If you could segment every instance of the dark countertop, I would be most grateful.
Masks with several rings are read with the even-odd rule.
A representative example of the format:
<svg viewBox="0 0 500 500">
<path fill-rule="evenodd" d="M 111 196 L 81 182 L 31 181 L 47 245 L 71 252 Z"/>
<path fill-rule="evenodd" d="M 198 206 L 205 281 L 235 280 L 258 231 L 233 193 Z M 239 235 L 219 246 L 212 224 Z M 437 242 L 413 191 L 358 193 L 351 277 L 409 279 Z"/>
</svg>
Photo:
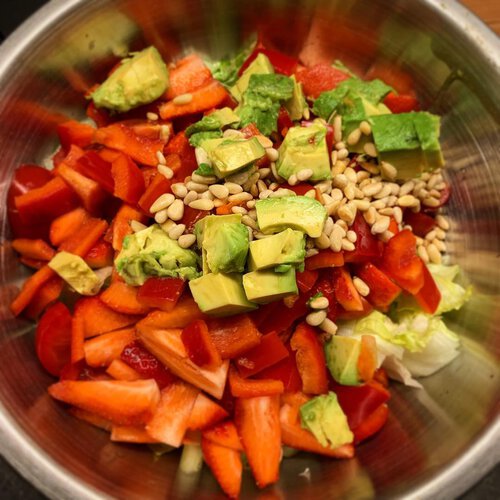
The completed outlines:
<svg viewBox="0 0 500 500">
<path fill-rule="evenodd" d="M 20 476 L 14 468 L 0 456 L 0 497 L 11 500 L 44 500 L 46 497 L 38 491 Z M 0 0 L 0 42 L 26 18 L 33 12 L 47 2 L 47 0 Z M 497 500 L 500 496 L 500 463 L 485 477 L 460 498 L 460 500 Z"/>
</svg>

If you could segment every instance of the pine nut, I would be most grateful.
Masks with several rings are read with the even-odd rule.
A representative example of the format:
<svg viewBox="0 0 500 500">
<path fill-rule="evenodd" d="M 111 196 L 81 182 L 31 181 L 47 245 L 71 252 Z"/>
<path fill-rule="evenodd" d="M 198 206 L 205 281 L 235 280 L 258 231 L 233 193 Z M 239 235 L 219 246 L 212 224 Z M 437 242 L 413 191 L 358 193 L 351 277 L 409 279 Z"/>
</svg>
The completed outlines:
<svg viewBox="0 0 500 500">
<path fill-rule="evenodd" d="M 384 179 L 392 181 L 396 179 L 398 173 L 396 167 L 389 163 L 384 161 L 382 161 L 380 165 L 380 171 Z"/>
<path fill-rule="evenodd" d="M 134 220 L 131 220 L 129 224 L 130 226 L 130 227 L 134 233 L 141 231 L 147 228 L 147 226 L 138 221 Z"/>
<path fill-rule="evenodd" d="M 386 207 L 388 208 L 384 208 L 378 211 L 382 215 L 388 216 L 392 216 L 394 211 L 395 210 L 391 207 Z"/>
<path fill-rule="evenodd" d="M 156 153 L 156 157 L 158 161 L 159 164 L 166 165 L 166 160 L 164 155 L 161 151 L 157 151 Z"/>
<path fill-rule="evenodd" d="M 180 200 L 177 199 L 168 207 L 167 212 L 169 218 L 174 221 L 178 221 L 181 220 L 184 214 L 184 203 Z"/>
<path fill-rule="evenodd" d="M 334 136 L 334 140 L 336 143 L 341 142 L 342 138 L 342 119 L 341 115 L 336 115 L 334 118 L 333 122 Z"/>
<path fill-rule="evenodd" d="M 158 114 L 153 112 L 147 112 L 146 114 L 146 118 L 151 121 L 157 121 L 159 118 Z"/>
<path fill-rule="evenodd" d="M 357 240 L 357 235 L 355 231 L 351 230 L 348 230 L 346 236 L 347 238 L 350 242 L 355 243 Z"/>
<path fill-rule="evenodd" d="M 361 137 L 361 132 L 360 128 L 356 128 L 349 134 L 346 141 L 348 145 L 352 146 L 358 143 Z"/>
<path fill-rule="evenodd" d="M 418 202 L 417 198 L 416 198 L 412 195 L 406 194 L 404 195 L 399 197 L 397 201 L 397 204 L 401 207 L 411 207 L 415 206 Z"/>
<path fill-rule="evenodd" d="M 371 125 L 366 121 L 362 121 L 359 126 L 360 131 L 366 136 L 371 135 L 372 131 Z"/>
<path fill-rule="evenodd" d="M 196 160 L 198 165 L 205 164 L 211 164 L 211 161 L 205 149 L 201 147 L 196 147 L 195 150 L 195 154 Z"/>
<path fill-rule="evenodd" d="M 344 205 L 337 210 L 337 214 L 339 217 L 350 225 L 354 221 L 356 214 L 357 209 L 355 205 L 351 205 L 349 202 L 348 204 Z"/>
<path fill-rule="evenodd" d="M 362 191 L 364 195 L 370 197 L 375 195 L 381 191 L 384 185 L 380 182 L 374 182 L 376 183 L 369 184 L 363 187 Z"/>
<path fill-rule="evenodd" d="M 259 174 L 260 179 L 264 179 L 268 177 L 271 173 L 271 169 L 267 167 L 262 167 L 264 168 L 260 168 L 258 172 Z"/>
<path fill-rule="evenodd" d="M 337 325 L 331 320 L 328 318 L 326 318 L 320 323 L 319 328 L 328 334 L 332 335 L 332 336 L 336 334 L 338 329 Z"/>
<path fill-rule="evenodd" d="M 269 197 L 273 192 L 273 191 L 267 189 L 259 193 L 259 199 L 265 199 Z"/>
<path fill-rule="evenodd" d="M 425 239 L 429 241 L 431 241 L 435 239 L 436 237 L 436 232 L 435 230 L 431 230 L 425 235 Z"/>
<path fill-rule="evenodd" d="M 166 208 L 155 213 L 154 219 L 158 224 L 162 224 L 166 222 L 168 218 L 168 213 Z"/>
<path fill-rule="evenodd" d="M 318 326 L 326 319 L 327 315 L 327 313 L 323 310 L 320 310 L 310 313 L 306 316 L 306 323 L 312 326 Z"/>
<path fill-rule="evenodd" d="M 331 217 L 327 217 L 326 221 L 325 221 L 323 229 L 323 233 L 327 235 L 329 237 L 333 229 L 334 225 L 333 219 Z"/>
<path fill-rule="evenodd" d="M 350 183 L 344 188 L 344 193 L 347 199 L 349 200 L 353 200 L 355 196 L 355 188 L 354 184 Z"/>
<path fill-rule="evenodd" d="M 164 193 L 156 199 L 154 203 L 151 205 L 150 210 L 151 213 L 154 214 L 162 210 L 167 208 L 174 202 L 175 198 L 174 194 L 168 193 Z"/>
<path fill-rule="evenodd" d="M 386 200 L 382 199 L 378 200 L 377 200 L 371 203 L 371 206 L 377 210 L 378 210 L 382 209 L 386 207 Z"/>
<path fill-rule="evenodd" d="M 245 225 L 255 230 L 258 230 L 258 226 L 254 219 L 248 215 L 243 215 L 241 222 Z"/>
<path fill-rule="evenodd" d="M 343 236 L 339 230 L 340 229 L 342 229 L 338 226 L 335 226 L 331 234 L 330 235 L 330 248 L 335 252 L 340 252 L 342 248 L 342 246 Z"/>
<path fill-rule="evenodd" d="M 183 224 L 177 224 L 173 226 L 168 230 L 168 236 L 172 239 L 177 240 L 184 232 L 186 228 L 187 227 Z"/>
<path fill-rule="evenodd" d="M 214 202 L 210 200 L 204 199 L 199 199 L 194 201 L 189 204 L 190 207 L 195 209 L 205 211 L 209 211 L 213 209 L 214 207 Z"/>
<path fill-rule="evenodd" d="M 429 261 L 429 256 L 426 249 L 423 245 L 418 245 L 417 248 L 417 255 L 421 258 L 424 263 L 428 263 Z"/>
<path fill-rule="evenodd" d="M 361 296 L 365 297 L 369 295 L 370 293 L 370 289 L 368 285 L 360 278 L 356 276 L 353 279 L 353 283 L 356 289 Z"/>
<path fill-rule="evenodd" d="M 427 246 L 427 251 L 430 261 L 435 264 L 440 264 L 442 259 L 441 254 L 437 248 L 433 243 L 432 243 Z"/>
<path fill-rule="evenodd" d="M 196 183 L 209 185 L 214 183 L 217 182 L 217 178 L 214 176 L 204 176 L 194 173 L 193 173 L 191 177 L 191 180 Z"/>
<path fill-rule="evenodd" d="M 348 181 L 352 183 L 356 183 L 357 181 L 357 177 L 356 172 L 353 168 L 349 167 L 346 167 L 344 174 L 346 176 Z"/>
<path fill-rule="evenodd" d="M 343 236 L 346 236 L 346 233 L 348 229 L 348 225 L 345 221 L 340 219 L 336 221 L 336 225 L 340 227 L 343 232 Z"/>
<path fill-rule="evenodd" d="M 189 191 L 186 196 L 185 196 L 183 201 L 185 205 L 189 205 L 192 201 L 194 201 L 198 199 L 198 193 L 195 191 Z"/>
<path fill-rule="evenodd" d="M 198 193 L 202 193 L 208 190 L 208 186 L 205 184 L 200 183 L 192 181 L 190 181 L 186 183 L 186 185 L 187 189 L 191 191 L 195 191 Z"/>
<path fill-rule="evenodd" d="M 270 161 L 274 162 L 278 161 L 279 157 L 279 153 L 278 150 L 272 147 L 270 147 L 265 150 L 266 152 L 267 157 Z"/>
<path fill-rule="evenodd" d="M 352 251 L 355 250 L 355 245 L 347 239 L 343 239 L 342 242 L 342 246 L 341 244 L 342 250 L 348 251 Z"/>
<path fill-rule="evenodd" d="M 327 309 L 329 306 L 329 301 L 327 297 L 322 296 L 314 299 L 309 302 L 309 308 L 318 310 Z"/>
<path fill-rule="evenodd" d="M 390 224 L 390 218 L 385 216 L 380 216 L 372 226 L 371 229 L 372 234 L 380 234 L 387 230 Z"/>
<path fill-rule="evenodd" d="M 354 202 L 358 210 L 364 212 L 369 209 L 370 205 L 370 202 L 367 200 L 354 200 Z"/>
<path fill-rule="evenodd" d="M 334 177 L 332 183 L 335 187 L 342 189 L 346 187 L 348 183 L 348 179 L 347 178 L 344 174 L 341 174 Z"/>
<path fill-rule="evenodd" d="M 185 93 L 175 97 L 172 101 L 174 105 L 178 105 L 179 106 L 187 104 L 191 102 L 194 96 L 190 93 Z"/>
<path fill-rule="evenodd" d="M 164 232 L 168 233 L 168 232 L 172 227 L 176 226 L 176 223 L 173 221 L 169 219 L 167 219 L 164 223 L 160 224 L 160 226 Z"/>
<path fill-rule="evenodd" d="M 311 178 L 313 174 L 314 173 L 312 169 L 308 168 L 304 169 L 302 169 L 298 171 L 296 175 L 298 180 L 302 182 L 307 180 Z"/>
<path fill-rule="evenodd" d="M 341 148 L 343 149 L 338 150 L 337 159 L 339 160 L 343 160 L 347 158 L 349 154 L 348 150 L 345 148 Z"/>
<path fill-rule="evenodd" d="M 273 144 L 271 140 L 265 136 L 261 134 L 254 137 L 256 137 L 256 138 L 264 149 L 271 148 L 273 147 Z"/>
<path fill-rule="evenodd" d="M 193 234 L 185 234 L 181 236 L 180 236 L 178 240 L 178 243 L 180 247 L 186 249 L 190 247 L 194 244 L 196 240 L 196 236 Z"/>
<path fill-rule="evenodd" d="M 174 183 L 176 184 L 172 184 L 171 189 L 175 196 L 179 198 L 183 198 L 187 195 L 188 191 L 185 185 L 181 183 Z"/>
<path fill-rule="evenodd" d="M 366 142 L 363 147 L 363 151 L 368 155 L 372 157 L 377 157 L 378 155 L 378 153 L 374 144 L 370 142 Z"/>
<path fill-rule="evenodd" d="M 218 208 L 224 205 L 225 205 L 227 200 L 224 200 L 218 199 L 217 198 L 213 200 L 214 206 L 214 208 Z"/>
<path fill-rule="evenodd" d="M 331 171 L 333 177 L 340 174 L 343 174 L 347 166 L 345 162 L 338 159 L 335 163 L 331 163 L 334 165 Z"/>
<path fill-rule="evenodd" d="M 292 174 L 288 179 L 288 183 L 290 186 L 294 186 L 299 182 L 297 176 L 294 174 Z"/>
<path fill-rule="evenodd" d="M 373 175 L 378 175 L 379 171 L 379 168 L 375 165 L 372 163 L 363 161 L 358 163 L 364 169 Z"/>
<path fill-rule="evenodd" d="M 247 210 L 243 207 L 239 206 L 233 206 L 231 209 L 232 213 L 237 214 L 245 215 L 247 214 Z"/>
<path fill-rule="evenodd" d="M 229 194 L 234 194 L 241 193 L 243 190 L 243 188 L 238 184 L 230 182 L 226 182 L 224 185 L 228 190 Z"/>
<path fill-rule="evenodd" d="M 339 151 L 343 149 L 346 149 L 346 144 L 342 141 L 335 143 L 335 148 L 338 152 Z"/>
<path fill-rule="evenodd" d="M 377 199 L 382 199 L 390 195 L 391 193 L 391 186 L 387 184 L 385 184 L 379 192 L 374 195 L 374 198 Z"/>
<path fill-rule="evenodd" d="M 250 193 L 242 192 L 241 193 L 235 194 L 229 196 L 228 199 L 231 202 L 236 202 L 236 203 L 249 201 L 249 200 L 253 199 L 252 195 Z"/>
<path fill-rule="evenodd" d="M 370 225 L 374 224 L 376 220 L 377 213 L 375 208 L 371 206 L 370 206 L 367 211 L 363 214 L 366 222 Z"/>
<path fill-rule="evenodd" d="M 437 199 L 432 197 L 428 197 L 424 199 L 423 198 L 423 203 L 425 206 L 432 207 L 438 207 L 440 204 L 440 200 Z"/>
<path fill-rule="evenodd" d="M 159 164 L 158 163 L 157 168 L 158 172 L 166 178 L 170 180 L 171 179 L 172 179 L 174 175 L 174 171 L 169 167 L 167 165 Z"/>
<path fill-rule="evenodd" d="M 445 231 L 449 230 L 450 226 L 449 222 L 443 215 L 439 214 L 436 217 L 436 222 L 440 228 L 444 230 Z"/>
<path fill-rule="evenodd" d="M 328 236 L 323 232 L 318 238 L 315 238 L 315 244 L 317 248 L 321 249 L 325 249 L 329 248 L 330 244 L 330 240 Z"/>
<path fill-rule="evenodd" d="M 394 238 L 394 233 L 388 230 L 386 230 L 378 237 L 385 243 L 387 243 L 393 236 Z"/>
<path fill-rule="evenodd" d="M 401 224 L 402 221 L 403 215 L 402 211 L 400 207 L 397 206 L 393 208 L 393 215 L 395 219 L 398 224 Z"/>
<path fill-rule="evenodd" d="M 370 176 L 369 172 L 368 172 L 364 170 L 361 170 L 356 173 L 356 179 L 357 183 L 359 183 L 369 178 Z"/>
<path fill-rule="evenodd" d="M 214 184 L 209 187 L 209 191 L 217 198 L 220 199 L 224 199 L 228 197 L 229 195 L 229 191 L 227 187 L 223 185 L 218 184 Z"/>
<path fill-rule="evenodd" d="M 400 189 L 399 193 L 401 197 L 408 194 L 412 192 L 415 187 L 415 183 L 412 181 L 407 181 L 407 182 L 403 184 L 400 188 Z"/>
</svg>

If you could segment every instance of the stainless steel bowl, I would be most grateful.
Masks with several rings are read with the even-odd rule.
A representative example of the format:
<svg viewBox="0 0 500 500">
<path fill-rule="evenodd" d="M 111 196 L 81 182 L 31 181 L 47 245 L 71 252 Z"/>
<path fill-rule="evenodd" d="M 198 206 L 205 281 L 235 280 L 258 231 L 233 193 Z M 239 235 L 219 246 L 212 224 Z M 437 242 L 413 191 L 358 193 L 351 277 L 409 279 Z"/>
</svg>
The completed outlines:
<svg viewBox="0 0 500 500">
<path fill-rule="evenodd" d="M 5 193 L 12 171 L 22 162 L 41 161 L 55 146 L 54 125 L 60 116 L 81 117 L 83 106 L 79 82 L 81 77 L 92 83 L 98 81 L 113 61 L 113 54 L 155 43 L 166 56 L 174 57 L 194 49 L 215 57 L 235 51 L 246 35 L 261 27 L 282 50 L 311 60 L 338 57 L 362 72 L 374 61 L 386 60 L 411 72 L 424 105 L 443 115 L 443 145 L 454 193 L 448 210 L 453 222 L 450 249 L 452 261 L 460 263 L 476 289 L 470 304 L 451 319 L 463 335 L 463 354 L 448 367 L 423 381 L 426 390 L 407 389 L 394 383 L 389 423 L 376 438 L 362 445 L 354 460 L 334 462 L 303 454 L 284 462 L 280 482 L 272 489 L 271 498 L 451 498 L 463 491 L 498 462 L 500 430 L 499 401 L 500 314 L 497 305 L 499 294 L 499 230 L 500 184 L 499 121 L 500 45 L 496 37 L 459 4 L 451 0 L 328 0 L 254 0 L 250 2 L 219 0 L 52 0 L 8 39 L 0 49 L 0 76 L 1 226 L 0 389 L 0 451 L 30 481 L 51 498 L 216 498 L 222 495 L 208 471 L 199 478 L 187 478 L 177 473 L 178 456 L 170 455 L 155 461 L 148 450 L 110 443 L 106 434 L 73 419 L 45 394 L 50 378 L 42 372 L 35 358 L 31 324 L 10 317 L 7 306 L 23 274 L 9 246 L 5 214 Z M 260 497 L 248 473 L 244 481 L 244 497 Z M 307 467 L 311 470 L 311 482 L 298 474 Z"/>
</svg>

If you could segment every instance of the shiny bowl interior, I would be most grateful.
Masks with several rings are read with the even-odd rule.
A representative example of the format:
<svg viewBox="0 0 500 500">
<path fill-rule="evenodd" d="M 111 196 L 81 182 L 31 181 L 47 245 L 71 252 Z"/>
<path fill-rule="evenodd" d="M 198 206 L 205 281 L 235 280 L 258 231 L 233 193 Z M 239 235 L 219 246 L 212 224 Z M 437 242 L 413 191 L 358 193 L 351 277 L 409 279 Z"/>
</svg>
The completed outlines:
<svg viewBox="0 0 500 500">
<path fill-rule="evenodd" d="M 51 379 L 38 366 L 33 347 L 32 325 L 10 316 L 8 305 L 26 272 L 16 262 L 10 246 L 5 214 L 6 188 L 13 171 L 20 163 L 41 162 L 56 146 L 54 126 L 62 116 L 80 118 L 83 110 L 82 85 L 98 82 L 121 53 L 154 43 L 168 60 L 194 50 L 215 58 L 234 52 L 257 27 L 279 48 L 310 63 L 339 58 L 362 74 L 376 61 L 385 61 L 410 71 L 424 107 L 442 115 L 442 142 L 453 194 L 447 209 L 453 225 L 449 244 L 451 261 L 460 264 L 476 290 L 469 305 L 449 319 L 463 335 L 463 353 L 451 365 L 423 381 L 424 390 L 408 389 L 393 383 L 390 420 L 380 435 L 360 446 L 356 459 L 336 462 L 302 454 L 283 462 L 280 482 L 271 489 L 270 498 L 395 498 L 451 498 L 465 490 L 499 460 L 500 419 L 499 415 L 500 385 L 498 361 L 500 357 L 499 274 L 500 141 L 499 120 L 500 45 L 496 37 L 460 5 L 450 0 L 297 0 L 255 0 L 251 2 L 213 0 L 53 0 L 9 38 L 0 49 L 1 238 L 0 343 L 3 361 L 0 365 L 0 450 L 27 479 L 52 498 L 218 498 L 223 496 L 208 470 L 199 477 L 187 477 L 177 472 L 178 455 L 172 453 L 156 461 L 147 449 L 111 443 L 105 433 L 73 419 L 45 394 Z M 246 472 L 242 497 L 264 498 Z M 312 480 L 298 475 L 308 467 Z"/>
</svg>

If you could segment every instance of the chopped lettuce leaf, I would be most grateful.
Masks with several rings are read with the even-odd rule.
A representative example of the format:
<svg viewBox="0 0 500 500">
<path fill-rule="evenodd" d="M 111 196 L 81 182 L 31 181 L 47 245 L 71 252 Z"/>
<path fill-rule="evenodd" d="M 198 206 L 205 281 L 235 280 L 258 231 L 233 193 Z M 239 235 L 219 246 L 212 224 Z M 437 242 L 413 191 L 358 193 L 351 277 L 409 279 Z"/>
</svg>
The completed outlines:
<svg viewBox="0 0 500 500">
<path fill-rule="evenodd" d="M 276 74 L 253 74 L 250 78 L 248 87 L 243 95 L 241 107 L 236 110 L 241 119 L 241 128 L 251 123 L 255 123 L 260 132 L 265 135 L 270 135 L 272 132 L 277 130 L 277 121 L 281 102 L 286 101 L 292 97 L 294 85 L 292 79 L 282 75 Z"/>
<path fill-rule="evenodd" d="M 220 130 L 216 131 L 209 131 L 199 132 L 193 133 L 189 139 L 189 143 L 194 147 L 199 147 L 203 141 L 210 139 L 214 139 L 221 138 L 223 134 Z"/>
<path fill-rule="evenodd" d="M 203 117 L 202 119 L 186 128 L 185 132 L 188 137 L 196 133 L 203 132 L 220 130 L 222 127 L 222 121 L 212 114 Z"/>
<path fill-rule="evenodd" d="M 432 275 L 441 293 L 441 301 L 435 314 L 440 314 L 454 310 L 460 309 L 469 299 L 472 293 L 471 287 L 464 288 L 460 285 L 453 282 L 459 273 L 460 269 L 458 265 L 448 266 L 433 264 L 429 264 L 428 268 Z"/>
<path fill-rule="evenodd" d="M 256 42 L 253 40 L 239 52 L 231 58 L 226 58 L 213 62 L 206 62 L 211 71 L 214 78 L 223 84 L 229 87 L 234 85 L 239 78 L 238 71 L 251 53 Z"/>
<path fill-rule="evenodd" d="M 421 384 L 413 378 L 411 373 L 405 365 L 400 359 L 395 356 L 389 356 L 384 359 L 383 367 L 386 371 L 389 377 L 392 379 L 400 382 L 407 386 L 417 388 L 422 388 Z"/>
<path fill-rule="evenodd" d="M 342 103 L 348 92 L 347 88 L 339 85 L 335 89 L 321 93 L 319 97 L 314 102 L 312 110 L 314 114 L 328 121 L 333 113 L 341 108 Z"/>
<path fill-rule="evenodd" d="M 215 175 L 214 170 L 212 166 L 206 163 L 203 163 L 199 165 L 199 167 L 193 172 L 197 174 L 197 175 L 206 176 L 211 176 Z"/>
</svg>

